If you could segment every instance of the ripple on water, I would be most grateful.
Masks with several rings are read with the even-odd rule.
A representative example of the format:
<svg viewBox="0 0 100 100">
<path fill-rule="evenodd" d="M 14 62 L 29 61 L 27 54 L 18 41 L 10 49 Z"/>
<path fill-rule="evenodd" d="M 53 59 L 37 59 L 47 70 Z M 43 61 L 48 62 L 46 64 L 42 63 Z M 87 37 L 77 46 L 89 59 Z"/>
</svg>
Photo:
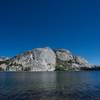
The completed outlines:
<svg viewBox="0 0 100 100">
<path fill-rule="evenodd" d="M 45 73 L 39 72 L 41 73 L 0 73 L 0 100 L 100 100 L 100 72 L 43 72 Z M 98 74 L 98 78 L 96 78 L 97 76 Z"/>
</svg>

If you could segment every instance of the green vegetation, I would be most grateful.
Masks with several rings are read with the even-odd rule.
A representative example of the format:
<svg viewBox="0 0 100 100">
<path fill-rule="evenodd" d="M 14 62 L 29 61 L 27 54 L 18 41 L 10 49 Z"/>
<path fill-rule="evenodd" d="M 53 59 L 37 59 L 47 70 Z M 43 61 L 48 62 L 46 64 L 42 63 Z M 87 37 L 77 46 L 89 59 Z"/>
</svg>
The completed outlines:
<svg viewBox="0 0 100 100">
<path fill-rule="evenodd" d="M 71 60 L 69 61 L 62 61 L 58 59 L 57 60 L 56 71 L 65 71 L 76 70 L 70 66 L 72 66 L 72 61 Z"/>
<path fill-rule="evenodd" d="M 89 68 L 85 67 L 81 67 L 80 70 L 87 71 L 93 71 L 100 70 L 100 67 L 94 66 L 96 67 Z"/>
<path fill-rule="evenodd" d="M 23 71 L 30 71 L 32 69 L 30 67 L 26 67 L 26 69 L 25 67 Z"/>
<path fill-rule="evenodd" d="M 7 61 L 0 61 L 0 65 L 3 64 L 9 64 L 9 60 L 5 60 Z"/>
<path fill-rule="evenodd" d="M 4 69 L 0 67 L 0 71 L 4 71 Z"/>
</svg>

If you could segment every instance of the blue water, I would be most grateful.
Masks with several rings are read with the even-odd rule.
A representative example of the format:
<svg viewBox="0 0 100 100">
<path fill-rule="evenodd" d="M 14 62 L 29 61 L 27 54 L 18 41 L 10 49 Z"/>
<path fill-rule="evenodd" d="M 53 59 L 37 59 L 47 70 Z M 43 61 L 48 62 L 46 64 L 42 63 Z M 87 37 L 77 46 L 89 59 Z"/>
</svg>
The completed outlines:
<svg viewBox="0 0 100 100">
<path fill-rule="evenodd" d="M 98 71 L 89 71 L 91 72 L 85 71 L 87 72 L 1 72 L 0 75 L 0 100 L 100 100 L 100 72 Z"/>
</svg>

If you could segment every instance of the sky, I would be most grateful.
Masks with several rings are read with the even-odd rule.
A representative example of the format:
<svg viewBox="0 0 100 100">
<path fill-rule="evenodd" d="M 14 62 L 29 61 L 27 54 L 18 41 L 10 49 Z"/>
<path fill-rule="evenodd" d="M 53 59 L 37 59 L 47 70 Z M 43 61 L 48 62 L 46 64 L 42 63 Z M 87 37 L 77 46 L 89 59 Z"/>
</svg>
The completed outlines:
<svg viewBox="0 0 100 100">
<path fill-rule="evenodd" d="M 27 50 L 31 50 L 32 48 L 43 47 L 60 48 L 64 48 L 70 50 L 74 55 L 78 55 L 86 58 L 90 63 L 100 65 L 100 0 L 1 0 L 0 3 L 0 56 L 13 56 Z"/>
</svg>

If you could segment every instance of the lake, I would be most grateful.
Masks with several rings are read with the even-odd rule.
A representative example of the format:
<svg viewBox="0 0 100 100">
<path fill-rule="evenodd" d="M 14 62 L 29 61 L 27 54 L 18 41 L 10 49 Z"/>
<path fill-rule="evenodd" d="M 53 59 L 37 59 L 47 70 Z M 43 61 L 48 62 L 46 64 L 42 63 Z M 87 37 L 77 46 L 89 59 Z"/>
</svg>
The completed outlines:
<svg viewBox="0 0 100 100">
<path fill-rule="evenodd" d="M 83 72 L 79 71 L 81 72 L 1 72 L 0 75 L 0 100 L 100 100 L 100 71 L 90 71 Z"/>
</svg>

